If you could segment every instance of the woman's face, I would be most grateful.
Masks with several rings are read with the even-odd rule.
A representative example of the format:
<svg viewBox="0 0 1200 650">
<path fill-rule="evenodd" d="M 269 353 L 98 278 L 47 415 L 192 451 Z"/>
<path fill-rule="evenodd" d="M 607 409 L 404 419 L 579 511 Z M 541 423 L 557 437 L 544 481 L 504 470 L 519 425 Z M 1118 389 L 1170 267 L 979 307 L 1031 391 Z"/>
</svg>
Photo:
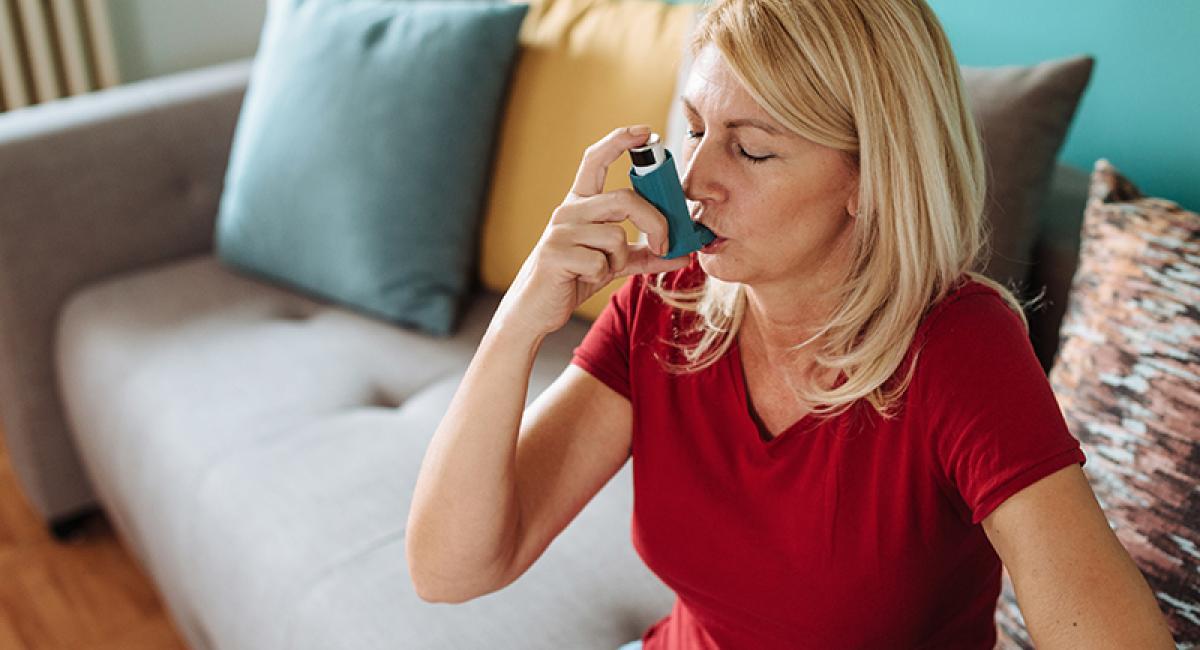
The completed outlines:
<svg viewBox="0 0 1200 650">
<path fill-rule="evenodd" d="M 694 61 L 684 94 L 688 133 L 681 151 L 681 167 L 686 170 L 682 182 L 693 218 L 707 226 L 727 241 L 697 255 L 704 272 L 723 280 L 751 285 L 792 284 L 800 278 L 811 278 L 850 233 L 851 213 L 857 210 L 857 173 L 842 152 L 815 143 L 789 132 L 765 112 L 746 91 L 715 47 L 707 46 Z"/>
</svg>

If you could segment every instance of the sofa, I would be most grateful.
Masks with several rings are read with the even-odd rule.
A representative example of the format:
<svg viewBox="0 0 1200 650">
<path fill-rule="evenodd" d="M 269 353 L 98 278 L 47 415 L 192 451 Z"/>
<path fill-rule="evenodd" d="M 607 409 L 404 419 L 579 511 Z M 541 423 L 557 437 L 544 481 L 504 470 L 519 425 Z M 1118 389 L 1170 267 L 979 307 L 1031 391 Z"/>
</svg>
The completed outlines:
<svg viewBox="0 0 1200 650">
<path fill-rule="evenodd" d="M 155 585 L 186 642 L 195 650 L 286 648 L 614 648 L 636 637 L 670 610 L 675 596 L 645 568 L 628 541 L 633 489 L 628 464 L 597 495 L 526 574 L 502 591 L 460 605 L 430 604 L 416 597 L 404 564 L 404 526 L 418 468 L 429 441 L 502 294 L 476 280 L 454 335 L 437 338 L 229 268 L 214 255 L 213 235 L 230 149 L 253 63 L 242 61 L 141 82 L 0 117 L 0 407 L 7 445 L 25 497 L 59 539 L 70 537 L 80 519 L 100 509 Z M 1031 274 L 1047 291 L 1046 307 L 1030 312 L 1031 334 L 1043 360 L 1052 360 L 1078 246 L 1078 224 L 1087 193 L 1087 173 L 1059 164 L 1042 208 Z M 533 368 L 527 404 L 562 371 L 590 323 L 580 314 L 545 340 Z"/>
<path fill-rule="evenodd" d="M 224 269 L 211 253 L 212 227 L 225 164 L 250 65 L 242 62 L 133 85 L 4 119 L 3 169 L 22 159 L 21 173 L 4 172 L 4 196 L 27 196 L 26 209 L 8 200 L 2 230 L 5 339 L 20 344 L 5 347 L 4 431 L 26 498 L 63 535 L 78 512 L 100 504 L 121 539 L 154 582 L 190 648 L 613 647 L 634 638 L 671 608 L 673 597 L 642 565 L 627 540 L 632 488 L 627 467 L 587 508 L 527 576 L 501 593 L 460 606 L 428 604 L 417 597 L 404 569 L 403 529 L 419 460 L 501 296 L 480 291 L 453 337 L 434 339 Z M 546 340 L 531 379 L 530 402 L 560 372 L 589 325 L 579 318 Z"/>
</svg>

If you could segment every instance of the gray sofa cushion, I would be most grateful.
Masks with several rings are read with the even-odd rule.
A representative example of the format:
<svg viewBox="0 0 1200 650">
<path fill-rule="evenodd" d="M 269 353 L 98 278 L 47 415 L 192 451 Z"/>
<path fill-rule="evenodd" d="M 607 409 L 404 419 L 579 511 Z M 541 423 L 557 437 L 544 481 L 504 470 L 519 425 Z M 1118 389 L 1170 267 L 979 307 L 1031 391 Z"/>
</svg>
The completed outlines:
<svg viewBox="0 0 1200 650">
<path fill-rule="evenodd" d="M 1058 152 L 1062 146 L 1082 95 L 1090 80 L 1094 58 L 1081 55 L 1042 62 L 1031 66 L 1008 66 L 981 68 L 962 65 L 961 73 L 968 100 L 981 137 L 987 169 L 987 184 L 985 216 L 988 227 L 990 252 L 984 273 L 1006 285 L 1015 284 L 1020 294 L 1026 294 L 1026 283 L 1033 261 L 1033 248 L 1038 232 L 1037 214 L 1045 200 Z"/>
<path fill-rule="evenodd" d="M 397 327 L 233 273 L 207 254 L 109 279 L 71 296 L 59 319 L 57 365 L 67 413 L 88 474 L 116 529 L 159 587 L 176 622 L 194 648 L 397 647 L 398 639 L 413 637 L 412 647 L 475 647 L 485 638 L 491 647 L 617 647 L 668 612 L 674 596 L 640 563 L 628 539 L 631 504 L 630 466 L 620 471 L 526 575 L 502 591 L 461 606 L 431 605 L 416 598 L 404 567 L 403 530 L 416 474 L 425 449 L 500 299 L 495 293 L 478 293 L 453 338 L 438 339 Z M 576 318 L 545 341 L 534 368 L 527 404 L 562 371 L 589 324 Z"/>
</svg>

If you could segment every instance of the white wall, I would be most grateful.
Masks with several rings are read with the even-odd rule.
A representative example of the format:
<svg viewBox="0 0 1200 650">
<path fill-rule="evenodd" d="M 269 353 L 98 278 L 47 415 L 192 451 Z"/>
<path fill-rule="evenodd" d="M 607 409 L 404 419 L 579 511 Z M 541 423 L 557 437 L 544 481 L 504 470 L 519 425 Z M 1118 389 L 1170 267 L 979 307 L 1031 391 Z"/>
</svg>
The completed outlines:
<svg viewBox="0 0 1200 650">
<path fill-rule="evenodd" d="M 251 56 L 256 49 L 264 17 L 267 0 L 108 0 L 122 83 Z"/>
</svg>

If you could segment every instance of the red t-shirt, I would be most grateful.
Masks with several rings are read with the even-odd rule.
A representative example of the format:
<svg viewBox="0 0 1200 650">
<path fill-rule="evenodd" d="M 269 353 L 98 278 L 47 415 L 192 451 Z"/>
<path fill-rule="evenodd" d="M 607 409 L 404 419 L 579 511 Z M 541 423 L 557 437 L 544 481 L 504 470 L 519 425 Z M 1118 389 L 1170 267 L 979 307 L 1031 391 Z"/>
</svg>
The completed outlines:
<svg viewBox="0 0 1200 650">
<path fill-rule="evenodd" d="M 714 365 L 695 375 L 668 375 L 654 356 L 671 354 L 658 337 L 670 337 L 677 324 L 670 309 L 646 286 L 647 276 L 632 276 L 612 298 L 575 352 L 572 361 L 630 400 L 633 410 L 632 452 L 634 491 L 632 543 L 648 567 L 678 596 L 672 612 L 644 632 L 644 650 L 858 648 L 993 648 L 996 640 L 994 613 L 1001 586 L 1001 563 L 979 523 L 1010 495 L 1061 468 L 1086 461 L 1078 441 L 1070 434 L 1018 318 L 992 289 L 967 279 L 924 317 L 909 353 L 923 345 L 900 415 L 886 422 L 863 400 L 840 416 L 823 422 L 809 414 L 773 439 L 763 438 L 749 411 L 738 343 Z M 667 287 L 695 286 L 704 278 L 694 254 L 690 267 L 668 274 Z"/>
</svg>

